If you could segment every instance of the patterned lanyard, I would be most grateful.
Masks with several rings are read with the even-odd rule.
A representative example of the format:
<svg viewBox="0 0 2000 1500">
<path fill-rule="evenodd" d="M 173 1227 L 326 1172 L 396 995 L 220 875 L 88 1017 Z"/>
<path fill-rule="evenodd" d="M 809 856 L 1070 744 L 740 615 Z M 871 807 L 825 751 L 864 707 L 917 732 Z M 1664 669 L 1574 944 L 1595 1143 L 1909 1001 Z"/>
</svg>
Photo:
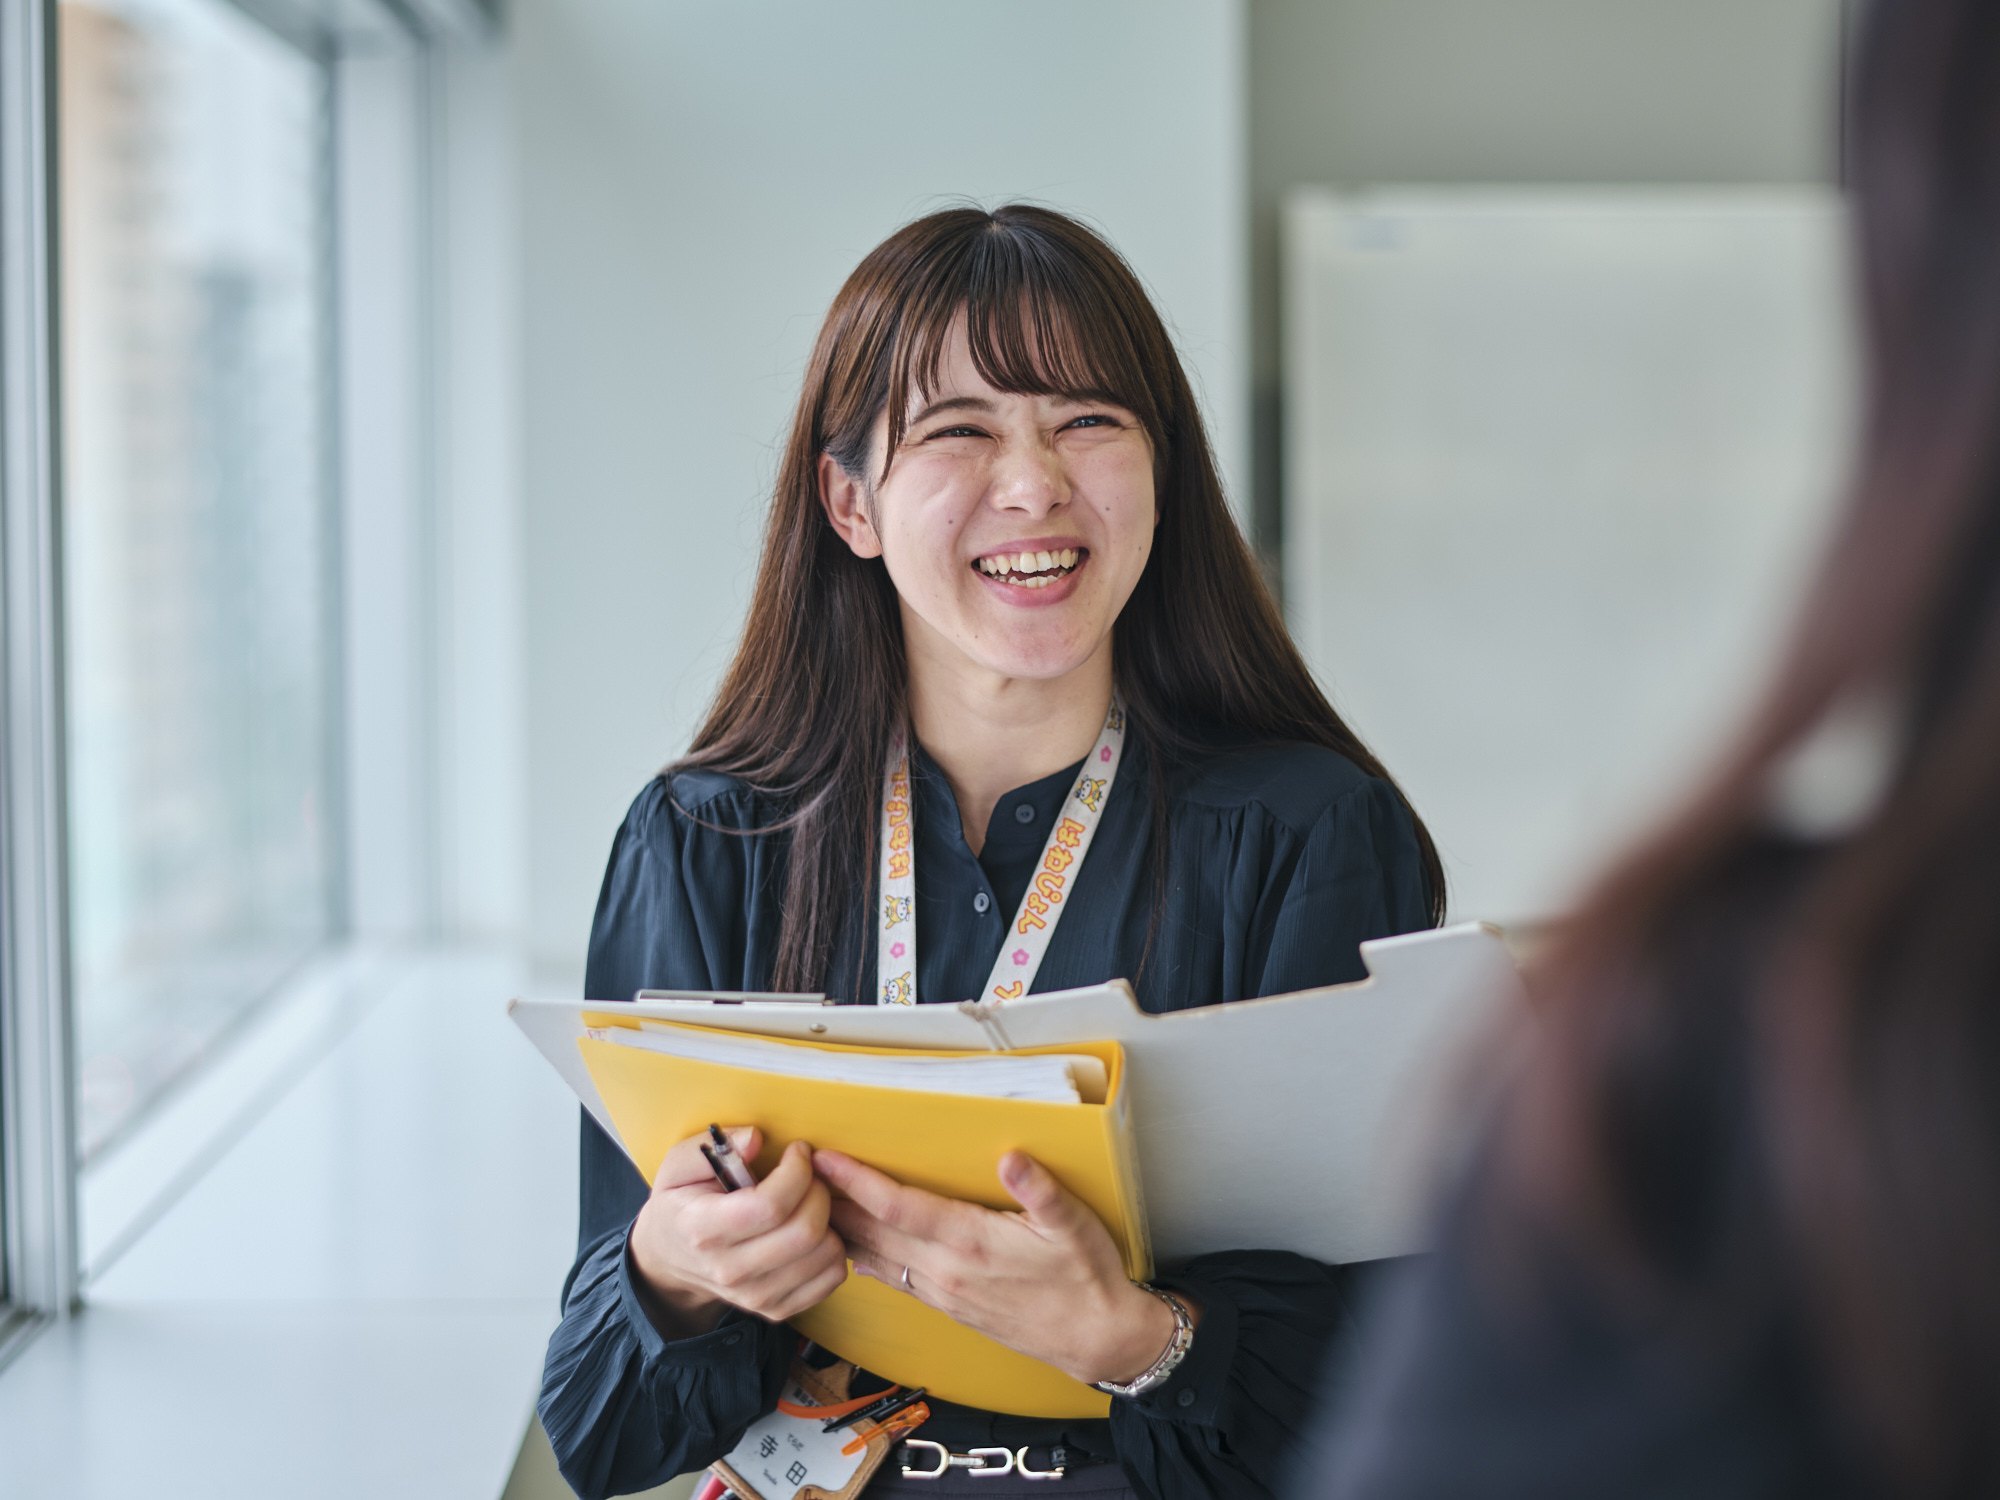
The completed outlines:
<svg viewBox="0 0 2000 1500">
<path fill-rule="evenodd" d="M 1062 912 L 1062 904 L 1088 850 L 1122 759 L 1126 719 L 1122 704 L 1114 697 L 1103 729 L 1046 840 L 1041 859 L 980 998 L 1007 1000 L 1024 996 L 1033 983 Z M 878 934 L 878 1004 L 916 1004 L 914 837 L 907 742 L 899 739 L 885 774 L 881 839 L 880 888 L 882 904 Z"/>
</svg>

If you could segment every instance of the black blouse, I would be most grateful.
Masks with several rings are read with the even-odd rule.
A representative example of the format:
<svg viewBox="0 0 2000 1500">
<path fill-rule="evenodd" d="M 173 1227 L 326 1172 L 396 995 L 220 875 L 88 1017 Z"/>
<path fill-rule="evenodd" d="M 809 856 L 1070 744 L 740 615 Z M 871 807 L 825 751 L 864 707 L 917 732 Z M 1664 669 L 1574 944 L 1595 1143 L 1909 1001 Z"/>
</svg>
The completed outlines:
<svg viewBox="0 0 2000 1500">
<path fill-rule="evenodd" d="M 1221 750 L 1195 764 L 1161 771 L 1134 740 L 1033 988 L 1042 992 L 1134 977 L 1142 1005 L 1159 1012 L 1362 979 L 1358 943 L 1427 925 L 1426 888 L 1410 815 L 1391 788 L 1329 749 L 1299 744 Z M 732 1310 L 710 1332 L 665 1339 L 637 1301 L 625 1244 L 647 1184 L 587 1114 L 583 1119 L 579 1246 L 547 1357 L 539 1410 L 564 1475 L 583 1497 L 628 1493 L 712 1463 L 775 1401 L 793 1343 L 783 1328 Z M 1115 1400 L 1109 1420 L 1060 1425 L 1060 1438 L 1092 1452 L 1113 1452 L 1139 1491 L 1154 1497 L 1268 1495 L 1312 1406 L 1319 1368 L 1346 1310 L 1337 1271 L 1294 1254 L 1242 1249 L 1163 1268 L 1158 1279 L 1197 1298 L 1204 1314 L 1190 1354 L 1167 1382 L 1140 1398 Z M 787 836 L 762 832 L 783 809 L 730 777 L 698 771 L 648 783 L 618 830 L 596 912 L 584 988 L 592 999 L 627 1000 L 641 987 L 733 991 L 768 988 L 780 923 Z M 914 757 L 919 994 L 928 1002 L 979 994 L 1079 764 L 1002 796 L 978 856 L 969 849 L 950 786 L 921 750 Z M 1052 1423 L 937 1404 L 924 1434 L 954 1443 L 1042 1443 L 1059 1435 Z M 874 969 L 872 911 L 859 901 L 830 969 L 832 989 Z M 1168 808 L 1164 907 L 1154 919 L 1153 781 L 1158 776 Z"/>
</svg>

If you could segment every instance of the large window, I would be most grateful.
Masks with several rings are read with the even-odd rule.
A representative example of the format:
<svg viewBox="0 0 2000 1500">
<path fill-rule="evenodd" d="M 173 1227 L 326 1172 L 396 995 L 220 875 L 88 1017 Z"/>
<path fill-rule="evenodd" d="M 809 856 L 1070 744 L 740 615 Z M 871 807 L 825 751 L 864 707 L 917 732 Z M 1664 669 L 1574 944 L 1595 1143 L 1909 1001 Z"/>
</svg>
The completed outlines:
<svg viewBox="0 0 2000 1500">
<path fill-rule="evenodd" d="M 328 82 L 326 66 L 219 0 L 64 0 L 59 9 L 60 226 L 71 969 L 79 1144 L 85 1160 L 117 1136 L 333 930 L 338 871 L 331 808 L 336 738 L 329 509 Z"/>
<path fill-rule="evenodd" d="M 432 223 L 442 173 L 445 48 L 491 38 L 489 0 L 0 0 L 0 1363 L 19 1345 L 7 1326 L 60 1316 L 318 1051 L 370 944 L 431 934 L 437 907 L 420 875 L 435 864 L 436 668 L 436 438 L 443 385 L 431 289 L 440 283 L 443 237 Z"/>
</svg>

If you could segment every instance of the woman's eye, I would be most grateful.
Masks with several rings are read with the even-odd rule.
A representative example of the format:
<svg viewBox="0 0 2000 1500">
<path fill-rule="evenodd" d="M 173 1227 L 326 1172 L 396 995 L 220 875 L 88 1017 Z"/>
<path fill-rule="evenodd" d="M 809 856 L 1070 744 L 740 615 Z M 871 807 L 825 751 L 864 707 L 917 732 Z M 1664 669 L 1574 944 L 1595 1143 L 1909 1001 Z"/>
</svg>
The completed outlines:
<svg viewBox="0 0 2000 1500">
<path fill-rule="evenodd" d="M 966 426 L 955 426 L 934 431 L 926 436 L 926 441 L 942 438 L 961 437 L 977 437 L 982 435 L 979 429 Z"/>
<path fill-rule="evenodd" d="M 1108 414 L 1094 413 L 1076 418 L 1066 425 L 1071 427 L 1088 426 L 1118 426 L 1117 420 Z"/>
</svg>

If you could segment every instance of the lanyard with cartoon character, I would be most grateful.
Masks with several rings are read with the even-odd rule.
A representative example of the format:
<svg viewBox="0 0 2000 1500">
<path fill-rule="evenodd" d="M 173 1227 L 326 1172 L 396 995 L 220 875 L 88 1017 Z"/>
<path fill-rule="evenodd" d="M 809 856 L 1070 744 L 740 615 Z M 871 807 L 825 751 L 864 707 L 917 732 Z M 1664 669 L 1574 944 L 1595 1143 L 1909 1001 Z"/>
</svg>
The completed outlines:
<svg viewBox="0 0 2000 1500">
<path fill-rule="evenodd" d="M 1127 716 L 1115 695 L 1101 733 L 1054 823 L 1038 864 L 980 998 L 990 1000 L 1014 1000 L 1030 990 L 1062 911 L 1062 905 L 1089 848 L 1122 759 Z M 907 743 L 898 740 L 885 775 L 881 837 L 877 1004 L 916 1004 L 914 837 Z"/>
</svg>

